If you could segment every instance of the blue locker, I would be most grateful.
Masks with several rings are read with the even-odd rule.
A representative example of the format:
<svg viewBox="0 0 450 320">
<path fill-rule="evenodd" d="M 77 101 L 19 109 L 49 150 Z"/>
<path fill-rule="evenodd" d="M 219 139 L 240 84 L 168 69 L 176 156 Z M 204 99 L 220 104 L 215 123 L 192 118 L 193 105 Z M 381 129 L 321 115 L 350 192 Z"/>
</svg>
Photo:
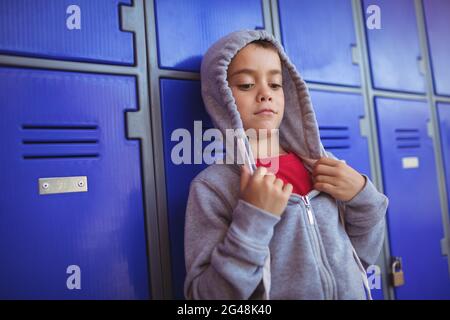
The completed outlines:
<svg viewBox="0 0 450 320">
<path fill-rule="evenodd" d="M 137 110 L 135 78 L 131 77 L 8 68 L 0 68 L 0 99 L 2 106 L 0 121 L 0 179 L 3 184 L 0 201 L 0 299 L 149 299 L 149 278 L 148 274 L 140 160 L 140 146 L 138 140 L 126 140 L 125 111 Z M 71 185 L 71 190 L 84 187 L 85 192 L 41 194 L 42 190 L 57 190 L 65 184 L 51 180 L 47 185 L 38 183 L 41 178 L 86 177 L 87 180 Z"/>
<path fill-rule="evenodd" d="M 442 95 L 450 95 L 450 77 L 448 71 L 450 68 L 450 61 L 448 57 L 450 52 L 450 43 L 448 40 L 448 30 L 450 30 L 450 2 L 447 0 L 426 0 L 422 3 L 424 4 L 425 17 L 428 39 L 435 89 L 436 93 Z"/>
<path fill-rule="evenodd" d="M 155 0 L 159 66 L 163 68 L 195 72 L 199 71 L 202 56 L 215 41 L 233 31 L 244 29 L 264 29 L 262 6 L 261 0 L 230 0 L 226 1 L 218 0 L 199 1 L 195 0 Z"/>
<path fill-rule="evenodd" d="M 450 208 L 450 104 L 446 103 L 438 103 L 437 106 L 439 121 L 440 125 L 441 143 L 441 147 L 443 155 L 444 166 L 445 170 L 446 183 L 448 195 L 447 195 L 449 203 Z"/>
<path fill-rule="evenodd" d="M 356 54 L 356 39 L 352 11 L 352 5 L 350 0 L 321 0 L 317 1 L 303 0 L 278 0 L 282 41 L 286 51 L 306 81 L 352 86 L 361 86 L 359 65 L 353 62 L 353 54 Z"/>
<path fill-rule="evenodd" d="M 345 93 L 337 93 L 315 90 L 311 90 L 310 92 L 318 123 L 322 142 L 326 150 L 331 152 L 341 159 L 343 159 L 351 166 L 360 172 L 370 176 L 370 163 L 368 145 L 366 137 L 361 136 L 360 129 L 360 119 L 365 116 L 363 99 L 361 95 Z"/>
<path fill-rule="evenodd" d="M 131 0 L 41 0 L 37 1 L 17 0 L 1 0 L 0 5 L 0 53 L 5 54 L 37 57 L 66 60 L 109 63 L 115 64 L 130 65 L 134 64 L 133 37 L 132 33 L 121 31 L 121 27 L 119 14 L 120 4 L 131 5 Z"/>
<path fill-rule="evenodd" d="M 194 137 L 194 121 L 202 121 L 202 135 L 205 130 L 213 127 L 211 121 L 204 108 L 201 96 L 200 85 L 199 81 L 162 79 L 160 83 L 163 133 L 166 183 L 167 204 L 172 272 L 173 291 L 176 299 L 184 299 L 183 289 L 185 274 L 184 251 L 184 228 L 185 214 L 190 184 L 193 178 L 207 166 L 203 160 L 198 164 L 194 164 L 194 138 L 201 139 L 201 136 Z M 188 131 L 191 137 L 191 149 L 190 163 L 177 164 L 172 157 L 172 152 L 180 142 L 181 138 L 171 138 L 176 129 L 183 129 Z M 202 143 L 203 149 L 208 145 L 215 146 L 220 141 Z M 211 163 L 214 158 L 204 158 Z M 200 153 L 196 156 L 203 157 Z M 220 157 L 221 153 L 214 156 Z"/>
<path fill-rule="evenodd" d="M 427 123 L 429 119 L 428 105 L 424 102 L 376 98 L 376 110 L 378 123 L 384 186 L 384 190 L 390 200 L 387 217 L 390 242 L 391 255 L 402 258 L 405 281 L 405 285 L 395 289 L 397 299 L 450 299 L 450 280 L 447 262 L 447 258 L 441 254 L 440 240 L 444 238 L 432 139 L 427 135 Z"/>
<path fill-rule="evenodd" d="M 369 53 L 369 58 L 374 88 L 381 89 L 399 91 L 425 93 L 425 79 L 423 73 L 423 66 L 418 33 L 414 0 L 363 0 L 363 9 L 365 12 L 370 5 L 376 5 L 380 8 L 381 20 L 381 29 L 373 29 L 365 28 L 367 37 Z M 373 15 L 365 13 L 366 21 L 370 22 Z"/>
<path fill-rule="evenodd" d="M 364 118 L 365 114 L 364 109 L 364 101 L 361 95 L 348 93 L 338 93 L 315 90 L 310 91 L 319 127 L 321 140 L 326 150 L 331 152 L 339 158 L 344 160 L 354 169 L 371 177 L 370 166 L 370 159 L 367 138 L 361 135 L 360 124 L 360 119 Z M 372 297 L 377 300 L 383 300 L 383 295 L 382 288 L 372 288 Z M 370 277 L 372 273 L 367 274 Z M 386 276 L 383 273 L 382 277 Z"/>
</svg>

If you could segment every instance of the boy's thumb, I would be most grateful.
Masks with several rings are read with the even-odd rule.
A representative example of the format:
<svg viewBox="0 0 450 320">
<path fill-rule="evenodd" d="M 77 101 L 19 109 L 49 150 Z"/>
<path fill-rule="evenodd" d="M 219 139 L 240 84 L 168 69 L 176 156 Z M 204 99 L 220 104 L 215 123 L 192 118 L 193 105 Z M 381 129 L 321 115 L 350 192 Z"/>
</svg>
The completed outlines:
<svg viewBox="0 0 450 320">
<path fill-rule="evenodd" d="M 248 170 L 247 166 L 243 165 L 241 167 L 240 187 L 240 191 L 242 192 L 244 190 L 247 185 L 251 175 L 250 174 L 249 170 Z"/>
</svg>

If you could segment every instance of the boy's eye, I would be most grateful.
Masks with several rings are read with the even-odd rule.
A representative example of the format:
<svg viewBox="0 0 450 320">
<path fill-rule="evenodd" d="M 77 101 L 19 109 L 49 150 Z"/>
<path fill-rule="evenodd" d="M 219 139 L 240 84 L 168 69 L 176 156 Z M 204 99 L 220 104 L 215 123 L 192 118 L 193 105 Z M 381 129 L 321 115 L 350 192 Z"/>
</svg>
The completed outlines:
<svg viewBox="0 0 450 320">
<path fill-rule="evenodd" d="M 237 86 L 239 87 L 238 88 L 241 90 L 249 90 L 255 85 L 253 84 L 242 84 Z"/>
<path fill-rule="evenodd" d="M 282 87 L 283 86 L 277 83 L 273 83 L 269 85 L 271 86 L 270 87 L 273 89 L 278 89 Z"/>
</svg>

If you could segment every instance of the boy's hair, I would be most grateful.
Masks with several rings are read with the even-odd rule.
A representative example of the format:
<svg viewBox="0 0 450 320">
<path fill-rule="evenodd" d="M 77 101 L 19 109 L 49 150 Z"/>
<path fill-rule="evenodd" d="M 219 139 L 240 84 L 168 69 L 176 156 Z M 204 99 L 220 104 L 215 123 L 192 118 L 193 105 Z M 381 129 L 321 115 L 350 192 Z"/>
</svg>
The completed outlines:
<svg viewBox="0 0 450 320">
<path fill-rule="evenodd" d="M 251 42 L 248 44 L 253 44 L 260 47 L 265 48 L 277 50 L 273 43 L 269 42 L 271 41 L 263 40 L 256 40 Z"/>
<path fill-rule="evenodd" d="M 275 45 L 271 42 L 267 40 L 256 40 L 251 42 L 248 44 L 253 44 L 257 46 L 265 49 L 274 50 L 278 55 L 281 61 L 281 57 L 278 51 L 278 50 Z"/>
</svg>

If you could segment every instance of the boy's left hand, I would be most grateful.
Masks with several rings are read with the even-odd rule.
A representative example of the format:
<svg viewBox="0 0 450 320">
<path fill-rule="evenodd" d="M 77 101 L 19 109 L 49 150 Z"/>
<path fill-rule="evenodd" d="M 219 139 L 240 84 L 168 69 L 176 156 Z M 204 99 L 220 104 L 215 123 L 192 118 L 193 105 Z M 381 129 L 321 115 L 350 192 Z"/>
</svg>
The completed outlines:
<svg viewBox="0 0 450 320">
<path fill-rule="evenodd" d="M 342 161 L 333 159 L 332 158 L 322 157 L 321 159 L 317 160 L 313 168 L 312 176 L 314 187 L 317 190 L 325 192 L 329 194 L 338 200 L 345 201 L 349 201 L 361 191 L 365 185 L 366 181 L 365 177 Z"/>
</svg>

